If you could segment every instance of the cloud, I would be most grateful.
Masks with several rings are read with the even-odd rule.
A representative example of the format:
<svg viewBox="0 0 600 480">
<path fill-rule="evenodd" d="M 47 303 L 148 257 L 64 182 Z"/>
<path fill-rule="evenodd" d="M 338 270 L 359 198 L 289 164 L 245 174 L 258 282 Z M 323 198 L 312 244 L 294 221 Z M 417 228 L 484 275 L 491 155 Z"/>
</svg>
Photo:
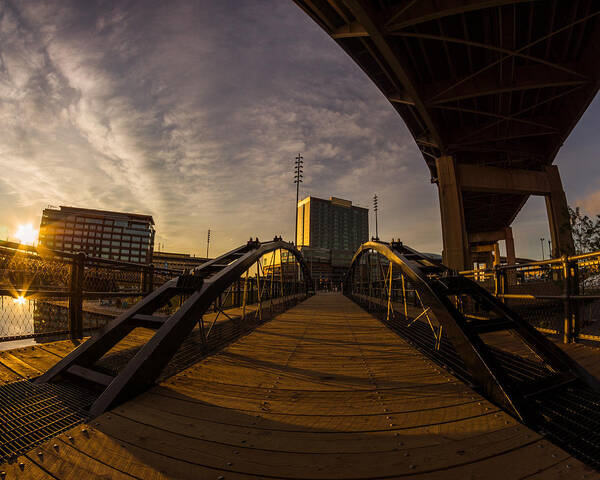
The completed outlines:
<svg viewBox="0 0 600 480">
<path fill-rule="evenodd" d="M 245 241 L 249 236 L 267 238 L 279 234 L 292 239 L 295 191 L 292 179 L 294 157 L 301 151 L 306 162 L 302 195 L 339 196 L 369 207 L 374 192 L 380 196 L 380 237 L 399 237 L 422 250 L 441 251 L 441 239 L 436 187 L 430 184 L 428 171 L 403 121 L 361 70 L 311 19 L 291 2 L 266 1 L 244 2 L 224 1 L 217 2 L 104 1 L 0 2 L 0 121 L 4 127 L 0 142 L 0 167 L 4 171 L 0 188 L 0 219 L 12 229 L 17 221 L 38 219 L 44 206 L 62 204 L 154 214 L 159 236 L 166 249 L 201 253 L 205 248 L 206 229 L 211 228 L 216 254 Z"/>
</svg>

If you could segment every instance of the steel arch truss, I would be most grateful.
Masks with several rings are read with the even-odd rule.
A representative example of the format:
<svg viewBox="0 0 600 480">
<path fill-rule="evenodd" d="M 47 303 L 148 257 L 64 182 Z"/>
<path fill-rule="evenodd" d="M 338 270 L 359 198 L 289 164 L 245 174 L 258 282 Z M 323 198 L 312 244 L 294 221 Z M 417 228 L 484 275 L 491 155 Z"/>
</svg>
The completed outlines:
<svg viewBox="0 0 600 480">
<path fill-rule="evenodd" d="M 210 334 L 214 321 L 210 327 L 205 329 L 202 316 L 216 299 L 253 266 L 257 267 L 258 305 L 257 314 L 262 317 L 262 303 L 266 281 L 261 292 L 260 276 L 262 271 L 260 260 L 266 254 L 284 250 L 290 252 L 302 270 L 305 293 L 309 295 L 313 286 L 309 270 L 301 254 L 293 245 L 277 238 L 273 241 L 263 243 L 252 241 L 196 268 L 189 273 L 170 280 L 108 324 L 36 380 L 38 384 L 63 379 L 97 385 L 102 391 L 89 410 L 90 415 L 95 416 L 152 386 L 162 371 L 197 324 L 200 322 L 203 342 Z M 156 330 L 155 334 L 115 376 L 108 375 L 93 368 L 95 363 L 137 327 L 143 327 Z M 155 313 L 179 294 L 188 297 L 171 316 L 160 316 Z M 218 314 L 228 315 L 221 309 Z M 244 289 L 244 315 L 246 305 Z"/>
<path fill-rule="evenodd" d="M 600 383 L 567 355 L 504 304 L 474 282 L 456 274 L 439 263 L 400 243 L 370 242 L 362 245 L 356 253 L 344 283 L 344 294 L 369 307 L 376 304 L 386 321 L 399 318 L 405 329 L 421 319 L 423 329 L 433 331 L 432 340 L 427 348 L 433 351 L 440 348 L 442 337 L 451 343 L 466 374 L 461 376 L 472 381 L 487 397 L 522 421 L 532 425 L 539 422 L 536 400 L 544 393 L 578 384 L 600 391 Z M 487 334 L 509 330 L 536 362 L 523 360 L 523 368 L 494 347 Z"/>
</svg>

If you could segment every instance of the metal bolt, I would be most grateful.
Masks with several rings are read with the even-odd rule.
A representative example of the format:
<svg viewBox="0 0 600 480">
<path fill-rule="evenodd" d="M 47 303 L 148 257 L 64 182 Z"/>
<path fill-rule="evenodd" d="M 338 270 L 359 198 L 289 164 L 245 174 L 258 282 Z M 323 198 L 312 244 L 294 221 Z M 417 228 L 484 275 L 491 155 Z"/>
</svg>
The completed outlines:
<svg viewBox="0 0 600 480">
<path fill-rule="evenodd" d="M 415 469 L 416 467 L 416 465 L 409 465 L 409 469 Z"/>
<path fill-rule="evenodd" d="M 234 464 L 231 462 L 227 462 L 227 466 L 231 466 Z"/>
<path fill-rule="evenodd" d="M 54 443 L 56 444 L 53 444 L 53 448 L 57 451 L 59 450 L 59 448 L 58 444 Z"/>
<path fill-rule="evenodd" d="M 74 439 L 71 435 L 67 435 L 69 436 L 67 437 L 69 441 L 74 442 Z"/>
<path fill-rule="evenodd" d="M 224 480 L 225 477 L 221 475 L 220 474 L 217 478 L 217 480 Z"/>
<path fill-rule="evenodd" d="M 6 477 L 6 472 L 2 471 L 0 473 L 0 478 L 3 479 Z"/>
<path fill-rule="evenodd" d="M 22 462 L 19 463 L 19 469 L 20 467 L 21 471 L 24 471 L 25 466 L 26 465 Z"/>
</svg>

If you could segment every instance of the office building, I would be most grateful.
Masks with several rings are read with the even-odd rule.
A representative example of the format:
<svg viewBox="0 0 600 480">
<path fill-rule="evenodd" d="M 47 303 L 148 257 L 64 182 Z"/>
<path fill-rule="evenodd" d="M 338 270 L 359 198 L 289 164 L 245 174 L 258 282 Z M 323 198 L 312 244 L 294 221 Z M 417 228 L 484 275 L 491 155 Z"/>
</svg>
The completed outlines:
<svg viewBox="0 0 600 480">
<path fill-rule="evenodd" d="M 153 254 L 155 230 L 153 216 L 128 213 L 61 206 L 59 208 L 51 207 L 43 210 L 39 236 L 39 245 L 51 249 L 72 252 L 83 252 L 91 256 L 138 263 L 151 263 Z"/>
<path fill-rule="evenodd" d="M 311 273 L 316 288 L 337 288 L 347 272 L 354 254 L 360 245 L 368 240 L 368 209 L 352 205 L 352 201 L 331 197 L 327 200 L 309 196 L 298 203 L 298 233 L 297 244 L 302 253 Z M 281 258 L 278 253 L 264 255 L 262 262 L 263 268 L 266 274 L 272 272 L 278 276 L 281 270 L 284 277 L 294 278 L 296 271 L 294 260 L 286 252 L 282 252 Z"/>
<path fill-rule="evenodd" d="M 183 271 L 190 270 L 208 261 L 208 258 L 191 256 L 191 254 L 166 252 L 154 252 L 153 255 L 152 262 L 155 267 L 173 269 Z"/>
<path fill-rule="evenodd" d="M 298 203 L 298 231 L 297 246 L 302 247 L 318 248 L 341 251 L 355 251 L 363 243 L 368 240 L 368 209 L 352 205 L 351 201 L 333 197 L 327 200 L 309 196 Z"/>
</svg>

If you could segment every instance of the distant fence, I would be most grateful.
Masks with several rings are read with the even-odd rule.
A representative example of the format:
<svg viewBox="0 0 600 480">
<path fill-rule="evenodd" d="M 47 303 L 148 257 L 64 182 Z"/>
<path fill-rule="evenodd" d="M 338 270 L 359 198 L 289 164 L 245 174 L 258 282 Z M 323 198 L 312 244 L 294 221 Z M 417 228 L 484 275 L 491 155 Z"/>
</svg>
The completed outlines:
<svg viewBox="0 0 600 480">
<path fill-rule="evenodd" d="M 501 265 L 491 269 L 481 269 L 459 272 L 463 275 L 474 280 L 503 301 L 539 330 L 547 334 L 560 335 L 565 343 L 578 340 L 600 341 L 600 251 L 586 254 L 569 256 L 543 261 L 512 265 Z"/>
<path fill-rule="evenodd" d="M 20 245 L 10 242 L 0 242 L 0 341 L 49 336 L 70 336 L 80 339 L 86 332 L 100 327 L 155 288 L 171 278 L 180 274 L 179 270 L 156 268 L 152 265 L 138 264 L 91 257 L 83 253 L 76 254 Z"/>
</svg>

